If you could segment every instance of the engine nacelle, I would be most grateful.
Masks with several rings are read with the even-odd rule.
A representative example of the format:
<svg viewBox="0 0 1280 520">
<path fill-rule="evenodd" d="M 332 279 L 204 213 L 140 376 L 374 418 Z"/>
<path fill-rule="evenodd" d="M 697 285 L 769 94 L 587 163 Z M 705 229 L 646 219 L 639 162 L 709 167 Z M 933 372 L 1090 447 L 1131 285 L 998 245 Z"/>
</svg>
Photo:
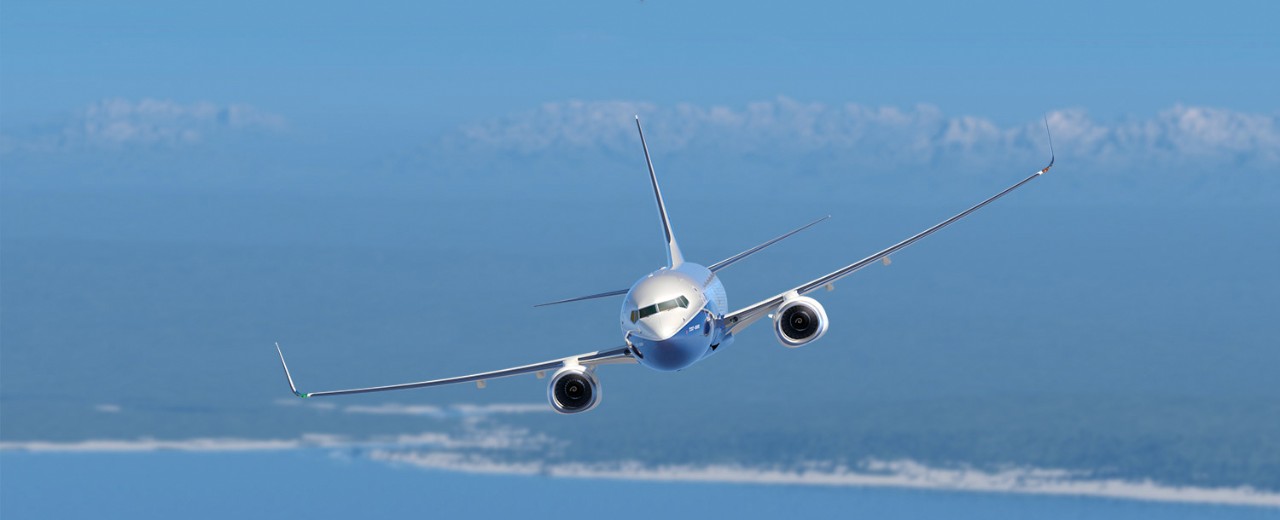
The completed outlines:
<svg viewBox="0 0 1280 520">
<path fill-rule="evenodd" d="M 553 409 L 557 412 L 563 414 L 572 414 L 585 412 L 595 408 L 601 402 L 602 390 L 593 370 L 579 365 L 564 366 L 555 372 L 550 379 L 548 390 L 548 398 Z"/>
<path fill-rule="evenodd" d="M 796 295 L 786 297 L 774 315 L 774 328 L 779 341 L 788 348 L 795 348 L 803 346 L 822 337 L 827 330 L 829 321 L 822 305 L 814 299 Z"/>
</svg>

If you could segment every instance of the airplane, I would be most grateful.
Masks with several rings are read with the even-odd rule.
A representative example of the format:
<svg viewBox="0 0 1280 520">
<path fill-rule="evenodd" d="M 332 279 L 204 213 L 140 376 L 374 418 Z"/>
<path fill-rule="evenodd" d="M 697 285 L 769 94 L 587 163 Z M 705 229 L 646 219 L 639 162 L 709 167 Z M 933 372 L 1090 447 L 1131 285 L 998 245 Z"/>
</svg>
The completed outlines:
<svg viewBox="0 0 1280 520">
<path fill-rule="evenodd" d="M 676 241 L 639 119 L 636 115 L 636 122 L 665 239 L 667 264 L 640 278 L 629 288 L 542 303 L 536 307 L 625 295 L 619 317 L 624 344 L 613 348 L 504 369 L 433 380 L 350 389 L 309 392 L 298 391 L 279 345 L 275 345 L 292 394 L 304 398 L 401 390 L 474 382 L 483 389 L 489 380 L 533 373 L 541 380 L 551 370 L 547 398 L 554 411 L 563 414 L 583 413 L 599 406 L 603 391 L 595 371 L 599 366 L 613 364 L 639 364 L 658 371 L 678 371 L 688 367 L 729 346 L 744 329 L 767 316 L 772 319 L 774 332 L 783 347 L 800 348 L 824 336 L 830 324 L 823 305 L 808 295 L 821 288 L 833 289 L 836 282 L 863 268 L 882 261 L 887 265 L 893 254 L 950 225 L 1048 172 L 1055 162 L 1050 134 L 1051 159 L 1047 166 L 981 202 L 929 228 L 858 261 L 746 307 L 730 312 L 724 287 L 716 272 L 829 218 L 823 217 L 709 266 L 686 262 Z"/>
</svg>

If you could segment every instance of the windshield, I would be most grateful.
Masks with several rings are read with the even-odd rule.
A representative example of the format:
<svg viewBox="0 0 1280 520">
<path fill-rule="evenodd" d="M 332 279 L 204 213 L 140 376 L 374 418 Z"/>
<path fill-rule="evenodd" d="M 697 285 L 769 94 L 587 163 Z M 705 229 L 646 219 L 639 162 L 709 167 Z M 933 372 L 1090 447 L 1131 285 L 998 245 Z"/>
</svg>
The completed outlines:
<svg viewBox="0 0 1280 520">
<path fill-rule="evenodd" d="M 641 308 L 630 312 L 631 323 L 635 323 L 639 320 L 661 312 L 677 308 L 687 308 L 689 305 L 689 300 L 683 295 L 674 299 Z"/>
</svg>

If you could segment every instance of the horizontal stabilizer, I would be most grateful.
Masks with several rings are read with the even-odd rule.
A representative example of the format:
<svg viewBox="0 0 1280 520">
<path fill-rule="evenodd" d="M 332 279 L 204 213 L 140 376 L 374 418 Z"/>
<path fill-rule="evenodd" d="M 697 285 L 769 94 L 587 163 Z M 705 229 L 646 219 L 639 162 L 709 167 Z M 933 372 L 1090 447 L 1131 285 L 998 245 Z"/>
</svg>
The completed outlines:
<svg viewBox="0 0 1280 520">
<path fill-rule="evenodd" d="M 601 298 L 612 296 L 623 295 L 627 293 L 628 289 L 621 289 L 612 291 L 589 295 L 536 304 L 534 307 L 541 307 L 565 303 Z"/>
<path fill-rule="evenodd" d="M 749 256 L 766 248 L 778 242 L 830 218 L 830 214 L 801 227 L 779 236 L 745 251 L 709 266 L 708 269 L 715 272 Z"/>
<path fill-rule="evenodd" d="M 709 266 L 708 269 L 714 272 L 745 258 L 795 234 L 830 218 L 829 214 L 792 231 L 774 238 L 766 242 Z M 620 289 L 611 291 L 589 295 L 536 304 L 534 307 L 541 307 L 593 299 L 627 294 L 628 289 Z"/>
</svg>

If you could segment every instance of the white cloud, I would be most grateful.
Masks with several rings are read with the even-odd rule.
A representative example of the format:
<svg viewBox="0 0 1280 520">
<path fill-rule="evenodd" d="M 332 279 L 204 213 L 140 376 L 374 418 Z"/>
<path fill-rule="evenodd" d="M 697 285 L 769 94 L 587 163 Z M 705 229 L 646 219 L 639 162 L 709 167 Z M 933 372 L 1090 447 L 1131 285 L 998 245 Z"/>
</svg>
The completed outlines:
<svg viewBox="0 0 1280 520">
<path fill-rule="evenodd" d="M 1168 502 L 1202 503 L 1280 507 L 1280 494 L 1256 490 L 1248 487 L 1214 488 L 1167 486 L 1148 481 L 1128 481 L 1116 479 L 1086 479 L 1064 470 L 1028 468 L 1013 468 L 992 472 L 969 469 L 934 468 L 911 460 L 882 461 L 869 460 L 856 469 L 840 466 L 828 469 L 783 469 L 720 464 L 704 465 L 650 465 L 635 461 L 585 464 L 520 461 L 509 462 L 477 454 L 375 450 L 369 454 L 373 459 L 431 469 L 488 474 L 542 475 L 569 478 L 590 478 L 674 482 L 706 482 L 769 485 L 796 485 L 854 487 L 888 487 L 956 491 L 1081 496 Z"/>
<path fill-rule="evenodd" d="M 496 403 L 481 405 L 461 404 L 453 405 L 454 408 L 464 415 L 486 415 L 509 414 L 550 413 L 552 411 L 548 403 Z"/>
<path fill-rule="evenodd" d="M 336 434 L 310 433 L 292 439 L 251 439 L 227 437 L 221 438 L 159 439 L 146 437 L 131 439 L 92 439 L 76 441 L 0 441 L 0 451 L 16 451 L 40 453 L 108 452 L 115 453 L 170 451 L 213 452 L 274 451 L 310 448 L 373 448 L 393 446 L 399 448 L 426 448 L 450 450 L 465 450 L 469 449 L 515 451 L 540 450 L 562 444 L 542 434 L 532 434 L 526 429 L 503 427 L 482 430 L 470 428 L 460 433 L 432 432 L 392 435 L 376 435 L 358 439 Z"/>
<path fill-rule="evenodd" d="M 566 443 L 521 428 L 497 427 L 483 429 L 469 428 L 463 433 L 425 432 L 413 434 L 371 436 L 360 440 L 333 434 L 307 434 L 291 439 L 205 438 L 167 440 L 144 438 L 129 440 L 102 439 L 67 442 L 34 441 L 0 442 L 0 451 L 133 453 L 163 451 L 216 452 L 274 451 L 304 449 L 336 450 L 345 453 L 358 448 L 374 460 L 435 470 L 490 474 L 541 475 L 563 478 L 608 479 L 673 482 L 707 482 L 764 485 L 789 485 L 855 487 L 887 487 L 958 491 L 1099 497 L 1154 501 L 1280 507 L 1280 493 L 1258 490 L 1245 486 L 1212 488 L 1163 485 L 1149 480 L 1093 479 L 1086 472 L 1024 467 L 983 470 L 965 467 L 937 468 L 912 460 L 866 460 L 852 467 L 826 462 L 804 462 L 781 466 L 753 466 L 749 464 L 655 464 L 626 459 L 591 463 L 560 459 L 572 451 Z"/>
<path fill-rule="evenodd" d="M 133 146 L 178 146 L 199 143 L 217 135 L 246 131 L 277 131 L 284 128 L 285 122 L 281 116 L 262 111 L 246 104 L 220 104 L 204 101 L 185 104 L 170 100 L 146 98 L 138 100 L 111 98 L 92 103 L 79 111 L 50 131 L 35 130 L 24 136 L 0 136 L 0 153 L 18 151 L 52 151 L 70 148 L 85 148 L 114 149 Z"/>
<path fill-rule="evenodd" d="M 629 128 L 627 124 L 632 114 L 653 112 L 655 106 L 648 103 L 621 101 L 588 102 L 570 101 L 561 103 L 546 103 L 534 111 L 517 115 L 499 121 L 465 126 L 458 131 L 466 142 L 527 152 L 562 146 L 583 147 L 598 145 L 602 139 L 614 139 Z"/>
<path fill-rule="evenodd" d="M 546 473 L 546 464 L 540 461 L 522 462 L 513 462 L 499 461 L 489 457 L 453 452 L 436 452 L 410 453 L 381 450 L 375 450 L 369 454 L 374 460 L 411 465 L 416 467 L 476 474 L 534 475 Z"/>
<path fill-rule="evenodd" d="M 444 405 L 418 404 L 409 404 L 390 402 L 376 404 L 346 405 L 340 407 L 332 401 L 314 400 L 302 400 L 290 398 L 281 398 L 273 401 L 274 405 L 289 407 L 303 407 L 314 410 L 326 412 L 338 411 L 350 414 L 419 416 L 437 418 L 470 418 L 500 415 L 514 415 L 552 413 L 550 406 L 544 402 L 524 403 L 497 403 L 479 404 L 459 403 Z"/>
<path fill-rule="evenodd" d="M 416 446 L 427 445 L 449 450 L 470 449 L 518 451 L 539 451 L 554 447 L 563 447 L 564 443 L 542 434 L 531 434 L 527 429 L 501 427 L 484 430 L 471 429 L 462 435 L 453 435 L 435 432 L 376 437 L 371 440 L 382 446 Z"/>
<path fill-rule="evenodd" d="M 923 164 L 941 157 L 987 157 L 993 160 L 1007 160 L 1009 153 L 1046 155 L 1048 146 L 1040 118 L 1008 128 L 977 115 L 947 115 L 935 106 L 924 104 L 907 109 L 865 106 L 853 103 L 838 105 L 802 102 L 781 96 L 777 100 L 752 102 L 740 107 L 681 104 L 666 106 L 634 101 L 570 101 L 544 104 L 536 109 L 466 126 L 445 142 L 454 146 L 525 153 L 570 149 L 601 149 L 632 152 L 636 145 L 633 114 L 642 115 L 651 147 L 670 154 L 690 149 L 728 150 L 746 154 L 844 153 L 890 160 L 901 165 Z M 1149 117 L 1125 121 L 1097 122 L 1081 109 L 1054 110 L 1046 114 L 1060 157 L 1068 156 L 1076 163 L 1114 162 L 1135 163 L 1188 158 L 1280 162 L 1280 116 L 1240 112 L 1210 107 L 1176 105 Z"/>
<path fill-rule="evenodd" d="M 122 410 L 121 406 L 114 404 L 98 404 L 93 407 L 94 410 L 101 413 L 120 413 Z"/>
<path fill-rule="evenodd" d="M 209 102 L 183 104 L 168 100 L 146 99 L 135 101 L 117 98 L 104 100 L 89 106 L 81 113 L 76 124 L 67 128 L 68 138 L 83 139 L 86 143 L 103 146 L 116 146 L 134 143 L 145 144 L 179 144 L 199 142 L 210 133 L 226 130 L 259 129 L 280 129 L 285 123 L 280 116 L 260 111 L 250 106 L 241 104 L 219 105 Z"/>
<path fill-rule="evenodd" d="M 445 407 L 430 405 L 417 405 L 393 403 L 383 403 L 376 405 L 348 405 L 341 410 L 346 413 L 360 414 L 425 416 L 438 418 L 457 417 L 479 417 L 483 416 L 538 413 L 547 413 L 552 412 L 550 406 L 544 403 L 498 403 L 481 405 L 465 404 L 456 404 Z"/>
<path fill-rule="evenodd" d="M 401 415 L 418 416 L 445 417 L 445 410 L 440 407 L 432 405 L 410 405 L 391 403 L 385 403 L 377 405 L 351 405 L 347 406 L 342 410 L 346 413 L 362 414 L 385 415 Z"/>
<path fill-rule="evenodd" d="M 96 439 L 68 442 L 38 441 L 0 442 L 0 450 L 34 452 L 129 452 L 184 451 L 211 452 L 220 451 L 252 451 L 296 449 L 307 443 L 306 439 L 251 439 L 229 438 L 203 438 L 172 440 L 162 440 L 145 438 L 126 440 Z"/>
</svg>

